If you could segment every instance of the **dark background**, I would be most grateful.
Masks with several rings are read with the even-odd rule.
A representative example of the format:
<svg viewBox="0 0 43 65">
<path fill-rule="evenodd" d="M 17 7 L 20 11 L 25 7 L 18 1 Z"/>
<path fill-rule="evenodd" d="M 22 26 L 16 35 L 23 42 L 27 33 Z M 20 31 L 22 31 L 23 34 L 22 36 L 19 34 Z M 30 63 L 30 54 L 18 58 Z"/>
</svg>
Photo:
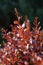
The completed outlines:
<svg viewBox="0 0 43 65">
<path fill-rule="evenodd" d="M 0 27 L 6 25 L 7 27 L 12 20 L 11 19 L 12 16 L 14 15 L 10 13 L 13 12 L 14 8 L 16 7 L 18 9 L 19 15 L 23 15 L 26 14 L 32 23 L 33 21 L 35 16 L 38 16 L 41 23 L 42 29 L 43 27 L 43 0 L 0 0 Z M 11 15 L 11 16 L 10 18 L 9 16 L 9 12 Z"/>
<path fill-rule="evenodd" d="M 32 23 L 34 19 L 35 16 L 38 16 L 39 17 L 39 21 L 42 23 L 40 24 L 43 30 L 43 0 L 0 0 L 0 30 L 1 28 L 6 26 L 8 28 L 9 27 L 9 23 L 13 21 L 13 19 L 14 11 L 13 11 L 15 7 L 17 8 L 19 15 L 25 15 L 26 14 L 30 20 L 31 22 Z M 3 41 L 1 31 L 0 32 L 0 43 Z"/>
</svg>

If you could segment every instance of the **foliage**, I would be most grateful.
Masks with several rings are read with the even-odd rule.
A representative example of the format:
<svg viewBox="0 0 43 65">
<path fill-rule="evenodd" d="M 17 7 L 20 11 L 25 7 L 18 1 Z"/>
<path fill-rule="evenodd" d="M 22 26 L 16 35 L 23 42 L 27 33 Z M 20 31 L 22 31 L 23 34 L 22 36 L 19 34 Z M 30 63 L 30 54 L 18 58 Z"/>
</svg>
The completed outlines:
<svg viewBox="0 0 43 65">
<path fill-rule="evenodd" d="M 11 32 L 9 29 L 9 32 L 7 28 L 6 31 L 3 27 L 1 30 L 3 34 L 2 38 L 4 38 L 8 41 L 6 42 L 3 41 L 1 46 L 0 46 L 0 64 L 5 65 L 3 64 L 8 65 L 39 65 L 37 64 L 42 65 L 43 65 L 43 39 L 42 35 L 43 35 L 40 31 L 40 29 L 38 21 L 38 17 L 35 17 L 34 22 L 33 21 L 34 26 L 32 30 L 30 30 L 31 28 L 30 21 L 26 15 L 25 14 L 25 19 L 23 24 L 21 26 L 20 21 L 20 20 L 22 17 L 23 16 L 19 16 L 18 13 L 17 9 L 15 7 L 15 15 L 16 15 L 18 19 L 13 21 L 13 24 L 10 24 L 11 30 Z M 3 48 L 1 48 L 1 47 L 3 44 Z M 6 45 L 6 43 L 7 43 L 7 44 Z"/>
</svg>

